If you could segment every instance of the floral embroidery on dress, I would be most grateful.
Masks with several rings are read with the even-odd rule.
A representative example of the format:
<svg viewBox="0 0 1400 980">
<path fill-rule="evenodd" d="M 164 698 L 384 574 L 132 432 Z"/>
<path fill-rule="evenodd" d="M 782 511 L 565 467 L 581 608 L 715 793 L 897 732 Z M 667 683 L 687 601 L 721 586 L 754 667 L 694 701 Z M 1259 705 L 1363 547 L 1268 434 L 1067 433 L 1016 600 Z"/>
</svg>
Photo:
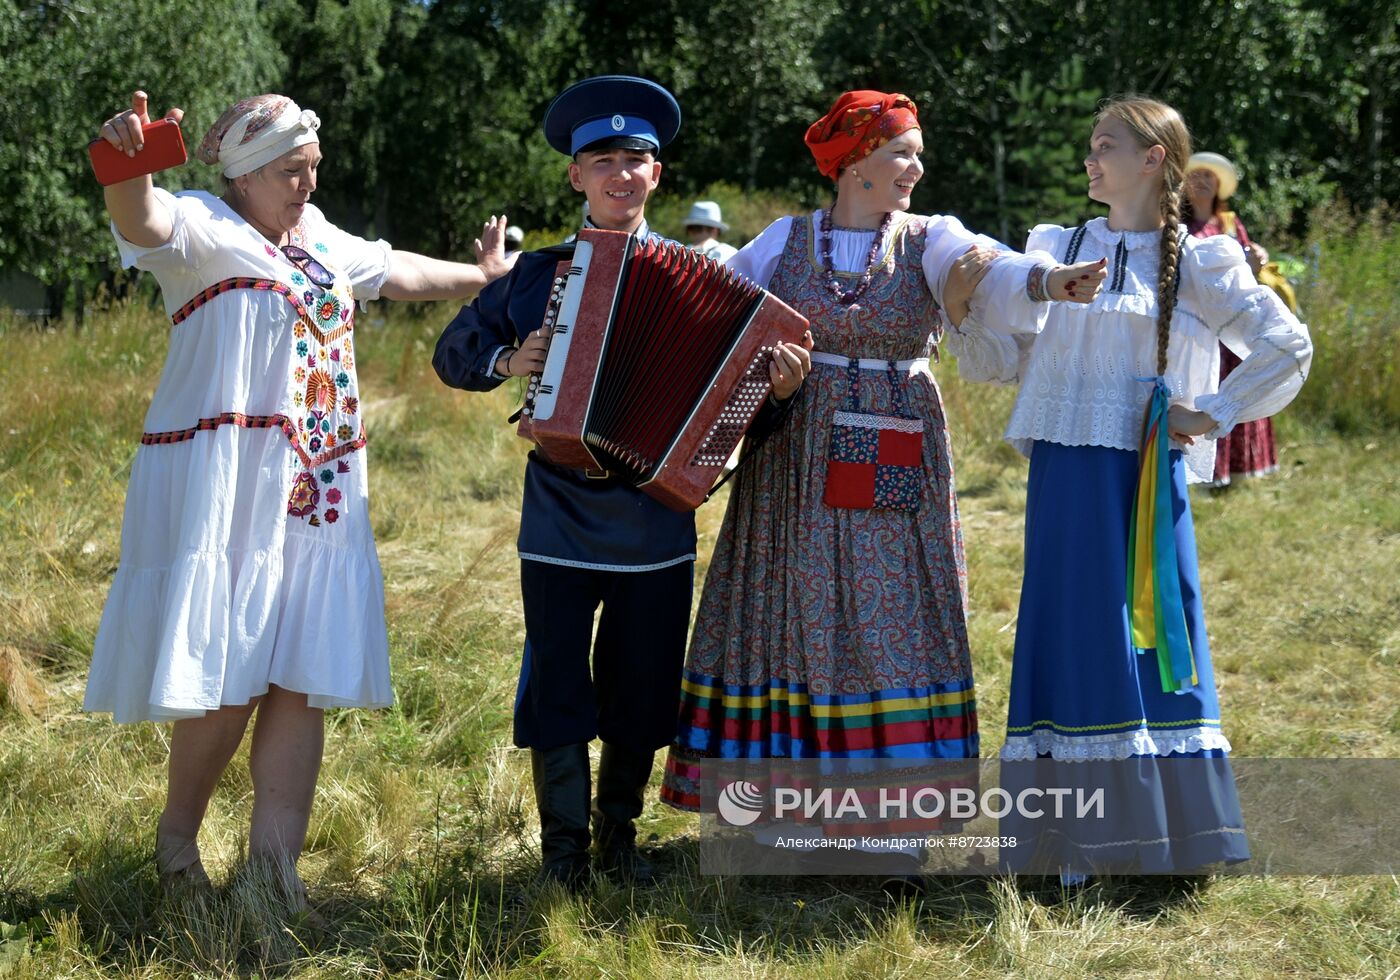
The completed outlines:
<svg viewBox="0 0 1400 980">
<path fill-rule="evenodd" d="M 289 500 L 288 513 L 293 516 L 302 517 L 313 515 L 320 500 L 320 491 L 311 473 L 303 471 L 295 477 Z"/>
<path fill-rule="evenodd" d="M 317 304 L 317 294 L 309 288 L 299 295 L 286 281 L 293 278 L 293 271 L 286 272 L 286 280 L 263 277 L 231 277 L 204 288 L 170 316 L 176 328 L 209 301 L 236 289 L 279 294 L 295 311 L 288 348 L 294 363 L 286 375 L 288 388 L 282 412 L 269 415 L 248 415 L 232 411 L 198 420 L 195 425 L 177 431 L 143 433 L 142 445 L 165 445 L 187 441 L 200 433 L 228 425 L 257 429 L 276 428 L 288 439 L 297 459 L 287 503 L 288 514 L 305 520 L 309 526 L 321 527 L 322 486 L 314 475 L 319 470 L 325 484 L 352 471 L 343 457 L 365 446 L 364 430 L 358 418 L 357 384 L 349 355 L 353 325 L 353 297 L 347 279 L 327 265 L 335 280 Z M 291 232 L 292 243 L 302 247 L 305 238 L 300 226 Z M 281 251 L 265 245 L 269 257 L 281 262 L 288 261 Z M 345 505 L 349 500 L 339 490 L 331 502 Z M 326 513 L 326 523 L 336 523 L 342 512 Z M 315 246 L 323 255 L 329 250 L 320 242 Z M 318 368 L 318 357 L 328 365 Z"/>
<path fill-rule="evenodd" d="M 306 382 L 305 398 L 308 407 L 318 409 L 325 409 L 328 403 L 334 408 L 336 390 L 335 383 L 327 372 L 317 368 L 311 372 Z"/>
<path fill-rule="evenodd" d="M 363 430 L 357 417 L 359 406 L 350 335 L 353 330 L 353 297 L 342 274 L 327 263 L 326 268 L 336 277 L 333 286 L 318 293 L 300 272 L 293 272 L 288 278 L 301 289 L 300 302 L 290 296 L 300 315 L 293 329 L 295 366 L 291 376 L 290 402 L 301 409 L 296 438 L 302 447 L 304 470 L 296 474 L 287 512 L 315 527 L 338 522 L 347 501 L 341 488 L 332 485 L 351 470 L 344 458 L 336 459 L 333 468 L 327 454 L 339 455 L 363 446 Z M 305 231 L 299 226 L 290 234 L 292 244 L 326 255 L 330 251 L 323 242 L 307 243 Z"/>
<path fill-rule="evenodd" d="M 340 318 L 341 306 L 334 294 L 329 293 L 322 297 L 316 306 L 316 317 L 323 324 L 334 322 Z"/>
</svg>

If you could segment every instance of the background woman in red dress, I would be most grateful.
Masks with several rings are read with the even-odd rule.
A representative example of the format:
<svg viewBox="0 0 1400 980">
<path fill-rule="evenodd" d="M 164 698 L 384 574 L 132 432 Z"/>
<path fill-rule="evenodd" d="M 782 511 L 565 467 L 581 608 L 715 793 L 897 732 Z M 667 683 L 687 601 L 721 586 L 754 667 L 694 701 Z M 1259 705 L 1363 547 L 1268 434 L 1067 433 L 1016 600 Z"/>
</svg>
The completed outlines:
<svg viewBox="0 0 1400 980">
<path fill-rule="evenodd" d="M 1223 155 L 1199 151 L 1190 157 L 1187 169 L 1186 191 L 1190 204 L 1187 226 L 1191 236 L 1202 238 L 1224 234 L 1235 238 L 1244 250 L 1250 269 L 1257 277 L 1268 258 L 1267 250 L 1250 241 L 1243 222 L 1225 206 L 1238 187 L 1238 174 L 1232 163 Z M 1278 469 L 1276 445 L 1271 420 L 1266 418 L 1238 424 L 1231 433 L 1217 440 L 1213 487 L 1229 486 L 1232 479 L 1264 476 Z M 1222 381 L 1241 360 L 1222 343 L 1220 353 L 1220 377 Z"/>
</svg>

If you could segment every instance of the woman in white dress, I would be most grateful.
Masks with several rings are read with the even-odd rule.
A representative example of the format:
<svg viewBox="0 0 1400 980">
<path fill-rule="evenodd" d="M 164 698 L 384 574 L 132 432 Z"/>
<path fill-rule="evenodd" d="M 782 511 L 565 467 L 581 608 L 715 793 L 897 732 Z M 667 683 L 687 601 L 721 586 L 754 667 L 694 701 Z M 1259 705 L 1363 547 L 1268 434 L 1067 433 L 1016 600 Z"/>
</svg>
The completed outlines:
<svg viewBox="0 0 1400 980">
<path fill-rule="evenodd" d="M 249 840 L 250 859 L 276 867 L 299 898 L 305 893 L 294 869 L 304 841 L 323 749 L 323 708 L 387 706 L 392 701 L 381 575 L 368 518 L 365 446 L 353 340 L 356 301 L 375 299 L 447 300 L 467 298 L 510 267 L 500 248 L 506 219 L 488 223 L 478 244 L 479 266 L 434 260 L 344 233 L 309 203 L 321 157 L 317 116 L 283 96 L 263 95 L 237 102 L 217 120 L 195 155 L 221 170 L 227 186 L 220 198 L 204 192 L 167 193 L 145 176 L 108 186 L 104 194 L 123 263 L 155 274 L 173 324 L 168 359 L 148 413 L 129 484 L 119 564 L 97 635 L 84 708 L 112 712 L 117 722 L 173 721 L 168 797 L 156 831 L 156 863 L 163 882 L 207 885 L 196 838 L 211 795 L 256 710 L 250 765 L 254 797 Z M 130 155 L 142 146 L 147 97 L 136 91 L 131 107 L 103 123 L 99 136 Z"/>
</svg>

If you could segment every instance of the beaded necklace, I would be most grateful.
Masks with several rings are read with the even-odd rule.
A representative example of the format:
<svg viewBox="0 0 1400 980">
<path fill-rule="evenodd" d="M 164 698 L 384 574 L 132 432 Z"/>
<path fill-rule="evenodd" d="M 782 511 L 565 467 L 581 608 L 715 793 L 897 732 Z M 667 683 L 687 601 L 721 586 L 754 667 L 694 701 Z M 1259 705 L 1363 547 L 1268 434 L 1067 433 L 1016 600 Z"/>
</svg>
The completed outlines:
<svg viewBox="0 0 1400 980">
<path fill-rule="evenodd" d="M 874 236 L 867 259 L 866 266 L 857 285 L 850 291 L 843 290 L 837 280 L 832 257 L 832 222 L 830 209 L 823 209 L 821 214 L 819 255 L 823 266 L 823 279 L 827 288 L 840 303 L 847 305 L 854 303 L 870 284 L 885 237 L 892 220 L 892 212 L 886 212 Z"/>
</svg>

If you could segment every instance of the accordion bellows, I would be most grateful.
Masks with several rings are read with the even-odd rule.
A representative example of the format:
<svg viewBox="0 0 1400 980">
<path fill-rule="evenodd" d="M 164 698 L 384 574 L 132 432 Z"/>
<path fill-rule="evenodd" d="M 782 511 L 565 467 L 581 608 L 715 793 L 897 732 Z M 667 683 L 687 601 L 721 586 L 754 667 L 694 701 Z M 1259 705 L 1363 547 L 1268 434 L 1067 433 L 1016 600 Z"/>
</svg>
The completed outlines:
<svg viewBox="0 0 1400 980">
<path fill-rule="evenodd" d="M 573 259 L 559 264 L 543 326 L 552 337 L 543 372 L 531 380 L 518 432 L 537 443 L 550 463 L 596 473 L 620 476 L 673 509 L 690 511 L 701 504 L 771 390 L 768 367 L 777 342 L 798 342 L 808 327 L 807 320 L 768 292 L 691 249 L 671 243 L 645 242 L 623 232 L 584 228 L 577 237 Z"/>
</svg>

